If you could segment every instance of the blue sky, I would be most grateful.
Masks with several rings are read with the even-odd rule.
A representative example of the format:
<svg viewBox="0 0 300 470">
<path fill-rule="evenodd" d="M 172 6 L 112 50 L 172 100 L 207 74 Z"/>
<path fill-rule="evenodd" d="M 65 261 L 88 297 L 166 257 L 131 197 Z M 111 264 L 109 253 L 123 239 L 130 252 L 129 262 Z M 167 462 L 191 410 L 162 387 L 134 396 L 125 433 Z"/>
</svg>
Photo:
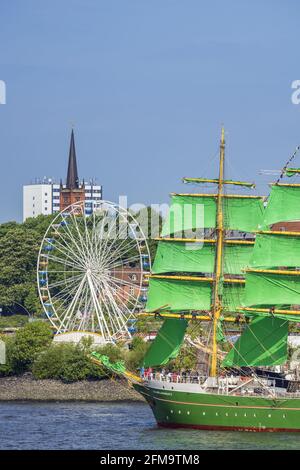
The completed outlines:
<svg viewBox="0 0 300 470">
<path fill-rule="evenodd" d="M 215 176 L 215 161 L 211 162 L 217 151 L 221 122 L 226 128 L 228 168 L 226 176 L 258 181 L 258 192 L 267 193 L 266 178 L 258 175 L 259 169 L 279 169 L 300 142 L 300 107 L 291 103 L 291 82 L 300 78 L 299 55 L 299 2 L 270 0 L 258 1 L 139 0 L 0 0 L 0 79 L 7 83 L 7 105 L 0 105 L 0 221 L 20 220 L 22 215 L 22 185 L 45 175 L 56 178 L 65 177 L 71 124 L 74 123 L 80 177 L 95 176 L 104 187 L 104 197 L 117 202 L 119 194 L 127 194 L 130 202 L 158 203 L 168 201 L 168 192 L 181 190 L 180 177 L 185 176 Z"/>
</svg>

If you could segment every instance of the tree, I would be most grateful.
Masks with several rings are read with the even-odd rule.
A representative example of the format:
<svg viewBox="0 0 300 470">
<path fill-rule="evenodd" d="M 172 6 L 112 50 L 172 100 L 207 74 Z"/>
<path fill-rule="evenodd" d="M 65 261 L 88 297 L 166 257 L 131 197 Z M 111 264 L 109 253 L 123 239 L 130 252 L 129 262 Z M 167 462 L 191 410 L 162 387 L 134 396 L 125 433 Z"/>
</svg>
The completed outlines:
<svg viewBox="0 0 300 470">
<path fill-rule="evenodd" d="M 89 338 L 84 338 L 79 344 L 65 343 L 60 344 L 52 342 L 51 346 L 38 355 L 35 360 L 32 368 L 33 376 L 39 379 L 45 379 L 50 378 L 55 379 L 59 379 L 65 382 L 72 382 L 87 379 L 100 379 L 110 375 L 109 371 L 93 363 L 90 358 L 90 354 L 95 348 L 89 340 Z M 121 350 L 115 346 L 111 345 L 107 345 L 98 350 L 109 356 L 112 361 L 119 360 L 122 356 Z"/>
<path fill-rule="evenodd" d="M 39 242 L 40 238 L 38 233 L 30 229 L 27 230 L 19 226 L 8 230 L 1 236 L 0 251 L 0 305 L 8 311 L 15 312 L 20 309 L 18 304 L 25 305 L 26 298 L 30 293 L 31 299 L 30 301 L 32 306 L 33 289 L 35 288 L 35 276 L 37 257 L 39 246 Z"/>
<path fill-rule="evenodd" d="M 12 369 L 16 373 L 21 373 L 31 369 L 34 361 L 39 354 L 49 346 L 53 338 L 53 334 L 48 323 L 41 321 L 35 321 L 25 325 L 25 327 L 17 331 L 9 348 L 8 353 L 8 361 Z"/>
</svg>

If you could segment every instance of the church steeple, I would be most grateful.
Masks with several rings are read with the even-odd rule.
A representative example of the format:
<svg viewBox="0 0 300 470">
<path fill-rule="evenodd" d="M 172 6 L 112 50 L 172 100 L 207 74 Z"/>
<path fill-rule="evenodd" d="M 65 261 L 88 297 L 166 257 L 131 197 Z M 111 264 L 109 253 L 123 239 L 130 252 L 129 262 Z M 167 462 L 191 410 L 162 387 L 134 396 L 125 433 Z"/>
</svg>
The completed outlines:
<svg viewBox="0 0 300 470">
<path fill-rule="evenodd" d="M 85 187 L 84 183 L 80 185 L 78 176 L 75 145 L 74 132 L 72 128 L 71 136 L 69 154 L 68 167 L 67 178 L 65 187 L 64 188 L 61 182 L 60 191 L 60 210 L 64 210 L 72 204 L 85 201 Z"/>
<path fill-rule="evenodd" d="M 66 184 L 66 188 L 69 189 L 78 189 L 79 187 L 79 181 L 77 168 L 76 153 L 75 147 L 74 132 L 72 128 L 71 136 L 69 154 L 68 168 Z"/>
</svg>

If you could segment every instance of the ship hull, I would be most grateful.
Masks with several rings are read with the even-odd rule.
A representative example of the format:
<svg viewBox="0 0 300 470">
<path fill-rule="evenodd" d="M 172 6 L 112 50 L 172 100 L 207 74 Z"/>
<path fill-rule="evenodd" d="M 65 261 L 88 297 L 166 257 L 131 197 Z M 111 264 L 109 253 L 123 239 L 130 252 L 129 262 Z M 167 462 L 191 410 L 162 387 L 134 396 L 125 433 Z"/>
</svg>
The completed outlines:
<svg viewBox="0 0 300 470">
<path fill-rule="evenodd" d="M 134 387 L 148 402 L 159 426 L 173 428 L 185 428 L 213 430 L 236 431 L 271 432 L 300 432 L 300 398 L 271 399 L 262 397 L 235 396 L 170 390 L 165 390 L 141 384 L 135 384 Z"/>
</svg>

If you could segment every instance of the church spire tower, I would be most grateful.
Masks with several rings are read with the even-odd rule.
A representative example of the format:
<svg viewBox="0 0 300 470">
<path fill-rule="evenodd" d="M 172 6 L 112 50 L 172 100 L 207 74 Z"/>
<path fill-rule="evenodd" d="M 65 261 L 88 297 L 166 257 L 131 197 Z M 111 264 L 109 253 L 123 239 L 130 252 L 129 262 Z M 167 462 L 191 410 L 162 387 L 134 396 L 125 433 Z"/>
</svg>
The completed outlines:
<svg viewBox="0 0 300 470">
<path fill-rule="evenodd" d="M 84 184 L 80 184 L 78 174 L 76 154 L 74 132 L 72 128 L 71 135 L 69 153 L 68 166 L 66 184 L 65 186 L 61 188 L 60 195 L 60 210 L 63 210 L 73 203 L 83 201 L 85 200 L 85 189 Z"/>
<path fill-rule="evenodd" d="M 66 184 L 66 188 L 71 189 L 79 189 L 79 183 L 77 165 L 76 155 L 75 142 L 74 135 L 74 131 L 72 128 L 71 136 L 69 153 L 68 168 Z"/>
</svg>

